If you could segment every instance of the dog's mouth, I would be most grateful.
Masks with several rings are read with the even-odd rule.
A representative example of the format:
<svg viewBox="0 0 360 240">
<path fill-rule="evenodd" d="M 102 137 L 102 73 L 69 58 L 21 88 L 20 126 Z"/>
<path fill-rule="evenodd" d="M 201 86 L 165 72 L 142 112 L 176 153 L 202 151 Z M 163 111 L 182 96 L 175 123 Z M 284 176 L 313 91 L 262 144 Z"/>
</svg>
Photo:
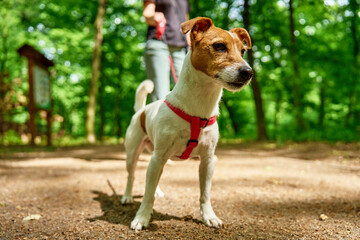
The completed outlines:
<svg viewBox="0 0 360 240">
<path fill-rule="evenodd" d="M 216 78 L 222 86 L 231 91 L 235 91 L 239 90 L 248 84 L 251 80 L 252 79 L 247 80 L 239 79 L 238 80 L 232 79 L 224 79 L 220 74 L 216 74 L 215 76 L 215 80 Z"/>
<path fill-rule="evenodd" d="M 240 88 L 246 85 L 248 83 L 246 82 L 227 82 L 228 85 L 233 88 Z"/>
</svg>

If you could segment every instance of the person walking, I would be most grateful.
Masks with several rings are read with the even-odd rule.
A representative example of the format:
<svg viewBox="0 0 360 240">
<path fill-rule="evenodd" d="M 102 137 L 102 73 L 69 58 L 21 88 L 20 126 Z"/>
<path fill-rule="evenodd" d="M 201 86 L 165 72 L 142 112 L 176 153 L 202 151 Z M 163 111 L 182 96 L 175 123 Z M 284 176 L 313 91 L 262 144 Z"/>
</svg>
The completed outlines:
<svg viewBox="0 0 360 240">
<path fill-rule="evenodd" d="M 145 61 L 147 77 L 154 82 L 154 90 L 152 94 L 152 101 L 164 99 L 170 90 L 170 78 L 171 60 L 177 77 L 179 76 L 186 53 L 186 49 L 188 45 L 189 39 L 182 34 L 180 30 L 181 23 L 189 19 L 190 5 L 188 0 L 144 0 L 143 15 L 148 25 L 146 46 L 145 49 Z M 165 25 L 165 30 L 162 35 L 163 25 Z M 174 85 L 174 78 L 171 78 Z"/>
</svg>

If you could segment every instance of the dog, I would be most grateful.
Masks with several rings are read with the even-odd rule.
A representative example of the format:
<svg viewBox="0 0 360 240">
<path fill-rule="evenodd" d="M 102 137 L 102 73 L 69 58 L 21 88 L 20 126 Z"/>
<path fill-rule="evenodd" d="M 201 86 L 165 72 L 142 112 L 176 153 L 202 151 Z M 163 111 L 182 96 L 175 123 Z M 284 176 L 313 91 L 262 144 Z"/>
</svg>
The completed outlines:
<svg viewBox="0 0 360 240">
<path fill-rule="evenodd" d="M 184 160 L 190 157 L 200 157 L 199 173 L 200 187 L 200 212 L 204 223 L 208 226 L 217 228 L 223 225 L 222 221 L 216 216 L 211 205 L 210 199 L 211 181 L 214 169 L 214 154 L 219 135 L 216 117 L 219 113 L 219 104 L 222 94 L 223 88 L 233 92 L 238 91 L 249 83 L 253 75 L 253 70 L 243 58 L 244 53 L 251 48 L 251 40 L 247 31 L 242 28 L 235 28 L 228 31 L 215 27 L 211 19 L 202 17 L 197 17 L 181 24 L 181 30 L 183 34 L 189 33 L 191 42 L 190 50 L 185 58 L 178 82 L 172 91 L 167 95 L 165 100 L 159 100 L 145 106 L 146 95 L 152 91 L 153 87 L 149 81 L 144 81 L 137 91 L 135 107 L 136 112 L 133 116 L 126 133 L 125 142 L 126 156 L 127 154 L 126 165 L 128 176 L 126 190 L 121 200 L 121 204 L 129 204 L 133 202 L 132 191 L 135 170 L 139 156 L 145 146 L 150 144 L 153 151 L 146 175 L 146 184 L 144 196 L 139 209 L 134 219 L 131 223 L 131 228 L 137 231 L 147 227 L 151 218 L 156 191 L 163 168 L 168 159 L 175 160 Z"/>
</svg>

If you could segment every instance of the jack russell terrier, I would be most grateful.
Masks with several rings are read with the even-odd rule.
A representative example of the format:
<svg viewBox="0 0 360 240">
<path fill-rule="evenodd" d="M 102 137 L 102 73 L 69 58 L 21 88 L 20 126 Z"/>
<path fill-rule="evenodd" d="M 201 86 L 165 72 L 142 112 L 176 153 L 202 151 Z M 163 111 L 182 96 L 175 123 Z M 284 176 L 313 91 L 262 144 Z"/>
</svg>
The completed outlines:
<svg viewBox="0 0 360 240">
<path fill-rule="evenodd" d="M 138 230 L 148 226 L 153 209 L 155 194 L 163 168 L 168 159 L 175 160 L 182 160 L 191 157 L 200 157 L 199 175 L 200 181 L 200 210 L 203 222 L 209 227 L 222 227 L 222 221 L 216 216 L 211 205 L 210 199 L 211 181 L 214 169 L 214 154 L 219 135 L 216 117 L 219 113 L 219 102 L 221 98 L 223 88 L 234 92 L 239 90 L 249 83 L 253 75 L 252 69 L 243 58 L 244 52 L 251 48 L 251 40 L 247 31 L 242 28 L 237 28 L 227 31 L 215 27 L 211 19 L 202 17 L 198 17 L 180 24 L 183 35 L 190 32 L 191 48 L 184 61 L 179 80 L 173 90 L 167 95 L 166 100 L 159 100 L 145 106 L 147 94 L 151 92 L 153 87 L 149 80 L 144 81 L 137 90 L 135 108 L 136 112 L 133 117 L 126 133 L 125 147 L 127 156 L 126 165 L 128 173 L 128 180 L 126 190 L 121 200 L 122 204 L 133 203 L 132 191 L 135 170 L 138 158 L 144 147 L 150 143 L 153 150 L 152 156 L 147 170 L 145 193 L 140 207 L 131 225 L 131 229 Z"/>
</svg>

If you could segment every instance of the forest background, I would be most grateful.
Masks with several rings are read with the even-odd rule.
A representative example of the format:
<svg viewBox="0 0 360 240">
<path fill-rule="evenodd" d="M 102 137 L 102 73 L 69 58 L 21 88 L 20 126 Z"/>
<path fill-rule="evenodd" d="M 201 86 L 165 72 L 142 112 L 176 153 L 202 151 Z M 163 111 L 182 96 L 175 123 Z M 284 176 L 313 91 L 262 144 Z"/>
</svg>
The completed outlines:
<svg viewBox="0 0 360 240">
<path fill-rule="evenodd" d="M 237 1 L 221 0 L 190 0 L 192 10 L 189 17 L 203 16 L 212 18 L 216 26 L 226 29 L 245 27 L 252 37 L 253 49 L 246 54 L 246 58 L 256 71 L 256 76 L 249 87 L 238 93 L 224 92 L 218 120 L 221 137 L 225 139 L 256 140 L 272 140 L 280 144 L 286 141 L 308 141 L 351 142 L 360 140 L 360 99 L 359 69 L 360 13 L 359 0 L 242 0 Z M 142 13 L 142 0 L 93 0 L 89 1 L 59 0 L 0 0 L 0 145 L 24 144 L 29 143 L 27 101 L 28 88 L 26 60 L 17 53 L 17 49 L 26 43 L 34 47 L 56 64 L 51 69 L 53 117 L 52 129 L 54 144 L 62 145 L 92 142 L 91 135 L 95 136 L 97 141 L 116 142 L 123 138 L 132 115 L 135 90 L 139 83 L 146 78 L 143 59 L 146 31 L 146 26 Z M 46 123 L 44 115 L 40 110 L 35 121 L 40 134 L 46 132 Z M 37 138 L 37 142 L 45 144 L 44 138 Z"/>
</svg>

